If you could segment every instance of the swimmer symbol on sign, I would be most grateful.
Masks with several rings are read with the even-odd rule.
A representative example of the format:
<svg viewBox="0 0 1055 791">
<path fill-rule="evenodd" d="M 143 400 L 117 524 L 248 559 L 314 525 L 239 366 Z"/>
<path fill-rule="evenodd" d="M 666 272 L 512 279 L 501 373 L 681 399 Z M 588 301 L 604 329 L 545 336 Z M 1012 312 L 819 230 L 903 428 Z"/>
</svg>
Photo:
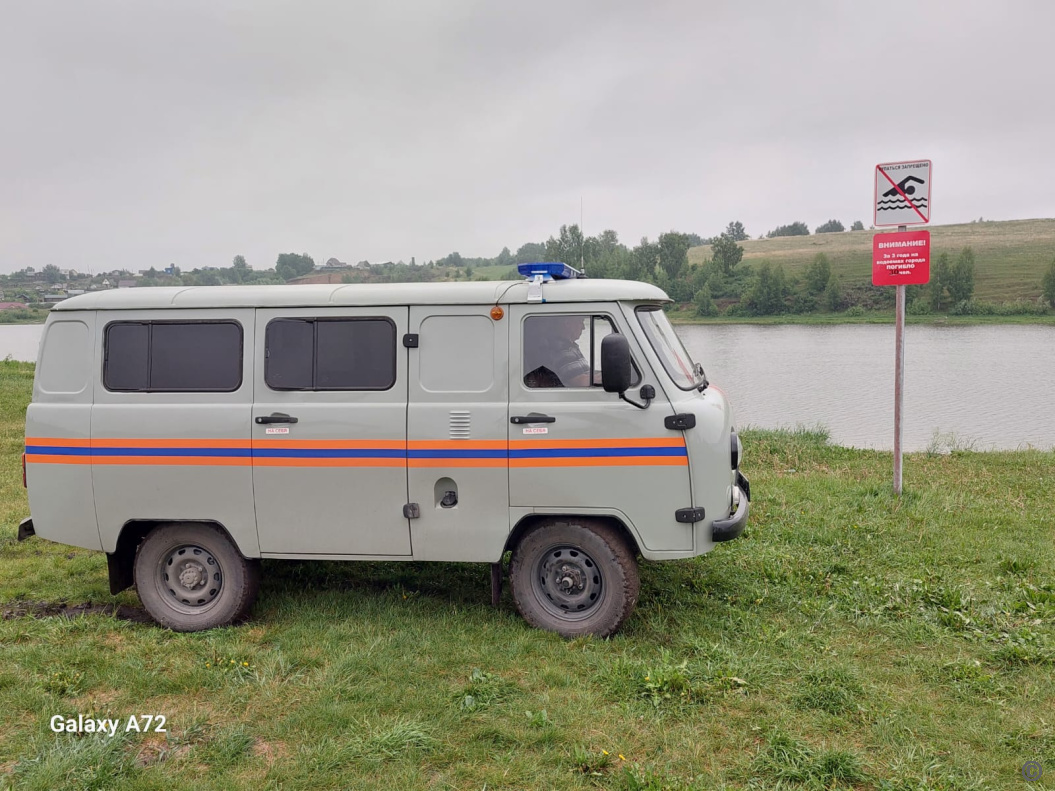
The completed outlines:
<svg viewBox="0 0 1055 791">
<path fill-rule="evenodd" d="M 896 185 L 882 194 L 882 199 L 877 202 L 877 211 L 911 208 L 913 202 L 917 207 L 927 208 L 927 198 L 923 196 L 909 203 L 903 196 L 913 196 L 917 190 L 915 184 L 923 185 L 925 181 L 915 176 L 907 176 Z"/>
</svg>

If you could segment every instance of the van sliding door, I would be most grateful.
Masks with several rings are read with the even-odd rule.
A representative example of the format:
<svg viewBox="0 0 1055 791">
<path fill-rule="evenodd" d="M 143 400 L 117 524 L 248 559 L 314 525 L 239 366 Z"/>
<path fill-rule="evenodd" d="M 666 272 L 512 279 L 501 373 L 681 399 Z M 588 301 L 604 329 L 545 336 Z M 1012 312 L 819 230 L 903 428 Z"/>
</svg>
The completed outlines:
<svg viewBox="0 0 1055 791">
<path fill-rule="evenodd" d="M 409 523 L 402 510 L 407 501 L 406 420 L 407 398 L 407 349 L 401 344 L 409 322 L 407 307 L 363 308 L 289 308 L 256 311 L 257 365 L 252 431 L 253 471 L 258 532 L 262 555 L 274 557 L 346 556 L 395 557 L 411 555 Z"/>
</svg>

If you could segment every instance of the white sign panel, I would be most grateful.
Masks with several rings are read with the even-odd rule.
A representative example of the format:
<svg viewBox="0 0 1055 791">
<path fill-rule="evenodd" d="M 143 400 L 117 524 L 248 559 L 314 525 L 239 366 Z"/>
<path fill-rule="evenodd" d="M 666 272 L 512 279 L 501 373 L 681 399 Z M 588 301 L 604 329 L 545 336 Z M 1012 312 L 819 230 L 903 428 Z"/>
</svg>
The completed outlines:
<svg viewBox="0 0 1055 791">
<path fill-rule="evenodd" d="M 876 166 L 875 177 L 875 218 L 874 223 L 875 227 L 925 224 L 930 222 L 932 164 L 930 159 L 904 162 L 884 163 Z"/>
</svg>

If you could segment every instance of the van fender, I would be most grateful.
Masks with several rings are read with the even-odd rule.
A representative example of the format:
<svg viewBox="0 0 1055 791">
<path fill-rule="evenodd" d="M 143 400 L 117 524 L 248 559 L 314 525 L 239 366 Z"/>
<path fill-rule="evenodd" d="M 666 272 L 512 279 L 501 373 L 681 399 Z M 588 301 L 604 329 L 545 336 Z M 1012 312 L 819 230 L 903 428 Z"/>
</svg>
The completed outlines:
<svg viewBox="0 0 1055 791">
<path fill-rule="evenodd" d="M 506 540 L 503 552 L 512 551 L 524 536 L 539 524 L 557 518 L 571 520 L 579 518 L 594 521 L 602 521 L 612 526 L 622 535 L 633 554 L 642 554 L 642 543 L 635 527 L 623 512 L 613 509 L 580 509 L 570 513 L 564 509 L 547 509 L 535 508 L 533 512 L 525 516 L 516 524 Z"/>
<path fill-rule="evenodd" d="M 158 520 L 130 520 L 123 525 L 117 539 L 115 551 L 106 553 L 111 595 L 115 595 L 131 587 L 134 583 L 133 568 L 137 549 L 146 536 L 158 527 L 174 524 L 209 524 L 221 530 L 244 558 L 249 559 L 244 553 L 225 526 L 214 520 Z"/>
</svg>

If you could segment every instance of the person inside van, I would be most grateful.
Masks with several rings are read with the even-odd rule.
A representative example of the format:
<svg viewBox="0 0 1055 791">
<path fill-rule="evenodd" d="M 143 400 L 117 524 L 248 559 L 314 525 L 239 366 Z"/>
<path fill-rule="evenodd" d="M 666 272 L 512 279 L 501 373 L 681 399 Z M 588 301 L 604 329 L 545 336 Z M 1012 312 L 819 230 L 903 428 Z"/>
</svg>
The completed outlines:
<svg viewBox="0 0 1055 791">
<path fill-rule="evenodd" d="M 577 342 L 585 329 L 585 317 L 578 315 L 533 316 L 525 325 L 525 384 L 532 388 L 565 387 L 585 387 L 589 385 L 591 369 Z"/>
</svg>

